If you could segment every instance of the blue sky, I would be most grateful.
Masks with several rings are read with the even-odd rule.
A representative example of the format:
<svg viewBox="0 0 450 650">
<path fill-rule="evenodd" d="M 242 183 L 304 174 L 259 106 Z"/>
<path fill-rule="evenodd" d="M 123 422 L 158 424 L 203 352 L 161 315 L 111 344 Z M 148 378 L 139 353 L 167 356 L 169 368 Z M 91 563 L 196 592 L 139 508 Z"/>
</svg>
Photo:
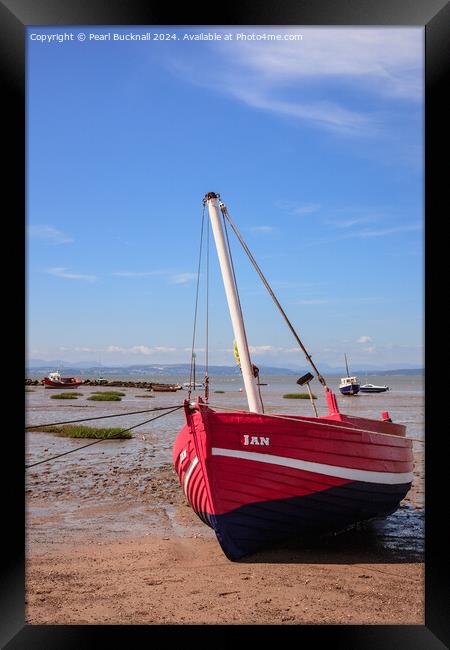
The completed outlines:
<svg viewBox="0 0 450 650">
<path fill-rule="evenodd" d="M 218 191 L 315 362 L 342 367 L 344 351 L 352 362 L 385 368 L 423 365 L 423 28 L 205 28 L 85 27 L 28 28 L 27 57 L 27 357 L 112 364 L 189 362 L 203 195 L 209 191 Z M 248 335 L 254 361 L 268 365 L 305 365 L 303 357 L 253 269 L 233 243 L 233 249 Z M 211 251 L 210 362 L 231 365 L 233 336 L 215 253 Z M 140 34 L 175 33 L 176 40 L 92 41 L 90 34 Z M 198 345 L 200 362 L 204 345 L 204 293 L 202 289 Z M 281 34 L 282 40 L 236 40 L 238 34 Z M 183 35 L 221 34 L 221 41 L 191 41 Z M 63 33 L 74 35 L 73 40 L 56 40 Z M 79 30 L 87 36 L 83 42 L 76 39 Z"/>
</svg>

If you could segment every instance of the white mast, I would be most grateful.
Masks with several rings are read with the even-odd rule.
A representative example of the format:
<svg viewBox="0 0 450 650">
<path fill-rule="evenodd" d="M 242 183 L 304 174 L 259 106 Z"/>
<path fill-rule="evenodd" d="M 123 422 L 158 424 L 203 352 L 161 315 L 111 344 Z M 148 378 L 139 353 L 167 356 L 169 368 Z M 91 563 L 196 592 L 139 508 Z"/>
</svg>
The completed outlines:
<svg viewBox="0 0 450 650">
<path fill-rule="evenodd" d="M 212 192 L 205 195 L 205 200 L 207 204 L 217 251 L 234 333 L 237 345 L 249 408 L 250 412 L 263 413 L 263 409 L 252 367 L 242 315 L 234 280 L 229 256 L 217 203 L 218 195 Z"/>
</svg>

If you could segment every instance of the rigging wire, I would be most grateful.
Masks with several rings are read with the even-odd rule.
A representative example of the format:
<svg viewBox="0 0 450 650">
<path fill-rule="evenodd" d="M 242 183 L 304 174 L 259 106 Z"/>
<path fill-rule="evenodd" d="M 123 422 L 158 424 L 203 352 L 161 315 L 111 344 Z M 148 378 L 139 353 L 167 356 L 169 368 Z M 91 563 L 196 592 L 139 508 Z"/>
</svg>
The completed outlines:
<svg viewBox="0 0 450 650">
<path fill-rule="evenodd" d="M 191 361 L 189 382 L 188 399 L 190 400 L 191 395 L 193 386 L 193 377 L 194 355 L 196 330 L 197 318 L 200 274 L 202 254 L 203 244 L 204 218 L 205 218 L 205 205 L 203 205 L 200 240 L 198 265 L 197 274 L 196 293 L 194 314 L 193 333 L 192 340 L 191 357 Z"/>
<path fill-rule="evenodd" d="M 117 433 L 108 438 L 98 439 L 92 442 L 70 450 L 46 459 L 27 465 L 25 465 L 25 469 L 29 469 L 36 466 L 81 450 L 106 440 L 111 440 L 124 433 L 155 420 L 172 413 L 184 407 L 180 405 L 166 413 L 162 413 L 155 417 L 140 423 L 132 426 Z"/>
<path fill-rule="evenodd" d="M 320 383 L 326 388 L 326 382 L 314 363 L 287 316 L 266 279 L 257 263 L 249 249 L 232 220 L 225 205 L 221 201 L 219 204 L 225 223 L 225 219 L 229 222 L 234 232 L 262 281 L 279 310 L 283 316 L 288 326 L 305 355 L 307 360 L 314 370 Z"/>
</svg>

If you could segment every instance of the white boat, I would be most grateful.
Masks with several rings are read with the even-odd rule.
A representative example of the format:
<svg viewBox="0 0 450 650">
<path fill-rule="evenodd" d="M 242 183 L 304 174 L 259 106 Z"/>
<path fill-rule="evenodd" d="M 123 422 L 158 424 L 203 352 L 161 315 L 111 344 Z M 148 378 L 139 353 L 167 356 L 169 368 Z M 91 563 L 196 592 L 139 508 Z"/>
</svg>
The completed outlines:
<svg viewBox="0 0 450 650">
<path fill-rule="evenodd" d="M 355 376 L 348 376 L 350 375 L 348 367 L 347 358 L 345 354 L 345 361 L 347 372 L 347 377 L 343 377 L 340 382 L 339 389 L 342 395 L 355 395 L 359 392 L 360 388 L 360 384 L 359 379 Z"/>
<path fill-rule="evenodd" d="M 389 388 L 387 385 L 381 386 L 379 386 L 371 384 L 365 384 L 361 386 L 360 387 L 360 391 L 363 393 L 378 393 L 385 392 L 389 390 Z"/>
<path fill-rule="evenodd" d="M 188 381 L 183 383 L 183 386 L 188 388 L 192 387 L 193 388 L 204 388 L 204 383 L 202 382 L 193 382 L 195 381 L 190 382 Z"/>
</svg>

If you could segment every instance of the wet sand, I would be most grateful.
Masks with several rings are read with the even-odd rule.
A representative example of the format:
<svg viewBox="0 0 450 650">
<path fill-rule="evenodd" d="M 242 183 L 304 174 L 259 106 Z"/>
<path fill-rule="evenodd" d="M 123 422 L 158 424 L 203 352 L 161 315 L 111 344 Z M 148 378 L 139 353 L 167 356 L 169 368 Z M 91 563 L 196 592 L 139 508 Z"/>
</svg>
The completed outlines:
<svg viewBox="0 0 450 650">
<path fill-rule="evenodd" d="M 423 445 L 415 444 L 415 481 L 398 511 L 384 521 L 375 521 L 344 533 L 314 541 L 301 540 L 233 563 L 224 556 L 212 530 L 204 525 L 187 504 L 170 461 L 171 444 L 181 418 L 178 414 L 167 417 L 166 437 L 148 426 L 136 431 L 131 441 L 108 441 L 27 471 L 26 621 L 34 624 L 424 624 L 424 567 L 423 563 L 424 473 Z M 87 441 L 62 439 L 50 434 L 30 433 L 27 445 L 27 461 L 52 455 L 64 445 L 79 446 Z M 59 417 L 76 418 L 75 410 L 58 406 Z M 36 400 L 34 415 L 46 421 L 40 405 Z"/>
<path fill-rule="evenodd" d="M 58 495 L 50 508 L 49 497 L 29 496 L 29 513 L 27 518 L 26 621 L 33 624 L 126 624 L 244 624 L 424 624 L 424 583 L 421 532 L 423 512 L 414 505 L 421 502 L 421 487 L 414 488 L 397 513 L 384 522 L 374 522 L 345 533 L 310 543 L 294 543 L 232 563 L 224 556 L 212 531 L 201 522 L 186 503 L 171 465 L 167 464 L 154 471 L 144 494 L 137 494 L 132 486 L 139 482 L 139 474 L 129 478 L 130 489 L 114 496 Z M 417 471 L 421 472 L 422 453 L 417 462 Z M 399 527 L 409 532 L 399 536 Z"/>
</svg>

